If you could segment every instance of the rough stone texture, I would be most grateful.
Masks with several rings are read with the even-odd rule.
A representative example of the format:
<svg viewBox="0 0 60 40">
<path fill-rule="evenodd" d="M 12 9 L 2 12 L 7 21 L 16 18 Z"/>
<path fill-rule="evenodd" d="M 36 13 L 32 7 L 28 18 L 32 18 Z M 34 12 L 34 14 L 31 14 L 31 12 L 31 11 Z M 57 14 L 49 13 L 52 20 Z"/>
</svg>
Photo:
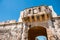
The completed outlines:
<svg viewBox="0 0 60 40">
<path fill-rule="evenodd" d="M 16 24 L 11 24 L 7 25 L 7 23 L 5 26 L 3 25 L 0 26 L 0 40 L 21 40 L 22 36 L 22 24 L 18 23 L 19 24 L 14 23 Z"/>
</svg>

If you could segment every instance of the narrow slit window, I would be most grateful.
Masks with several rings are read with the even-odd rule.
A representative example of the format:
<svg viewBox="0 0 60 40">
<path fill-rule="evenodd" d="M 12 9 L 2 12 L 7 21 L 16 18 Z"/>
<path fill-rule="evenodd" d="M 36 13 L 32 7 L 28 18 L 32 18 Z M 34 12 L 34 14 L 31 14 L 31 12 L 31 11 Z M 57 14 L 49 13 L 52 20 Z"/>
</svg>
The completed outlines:
<svg viewBox="0 0 60 40">
<path fill-rule="evenodd" d="M 34 15 L 33 17 L 32 15 L 32 20 L 35 21 Z"/>
<path fill-rule="evenodd" d="M 29 15 L 31 12 L 31 8 L 29 11 Z"/>
<path fill-rule="evenodd" d="M 43 13 L 42 18 L 42 20 L 45 20 L 45 15 Z"/>
<path fill-rule="evenodd" d="M 30 17 L 26 18 L 28 19 L 28 22 L 30 22 Z"/>
<path fill-rule="evenodd" d="M 40 15 L 36 16 L 38 21 L 40 20 L 40 16 L 38 16 Z"/>
</svg>

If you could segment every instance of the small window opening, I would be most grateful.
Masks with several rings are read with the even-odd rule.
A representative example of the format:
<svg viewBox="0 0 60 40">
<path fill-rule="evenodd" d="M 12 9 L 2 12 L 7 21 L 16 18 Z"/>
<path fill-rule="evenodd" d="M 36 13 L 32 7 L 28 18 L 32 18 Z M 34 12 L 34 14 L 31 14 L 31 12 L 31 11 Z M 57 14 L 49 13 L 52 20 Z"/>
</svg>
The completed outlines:
<svg viewBox="0 0 60 40">
<path fill-rule="evenodd" d="M 28 22 L 30 22 L 30 17 L 26 18 L 28 19 Z"/>
<path fill-rule="evenodd" d="M 29 11 L 29 15 L 31 12 L 31 8 Z"/>
<path fill-rule="evenodd" d="M 37 17 L 37 20 L 40 20 L 40 16 L 39 15 L 35 17 Z"/>
<path fill-rule="evenodd" d="M 35 21 L 34 16 L 32 16 L 32 20 Z"/>
<path fill-rule="evenodd" d="M 42 18 L 42 20 L 45 20 L 45 17 L 43 13 Z"/>
</svg>

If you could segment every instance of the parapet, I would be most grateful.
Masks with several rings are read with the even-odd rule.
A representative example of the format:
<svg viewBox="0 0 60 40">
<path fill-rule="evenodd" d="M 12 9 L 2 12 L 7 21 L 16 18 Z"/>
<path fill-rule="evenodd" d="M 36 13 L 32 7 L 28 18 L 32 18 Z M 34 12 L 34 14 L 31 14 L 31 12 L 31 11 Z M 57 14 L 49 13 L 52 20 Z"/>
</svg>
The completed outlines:
<svg viewBox="0 0 60 40">
<path fill-rule="evenodd" d="M 47 13 L 51 13 L 53 11 L 48 7 L 50 6 L 40 6 L 36 7 L 28 8 L 20 12 L 21 16 L 24 17 L 32 15 L 41 14 Z"/>
<path fill-rule="evenodd" d="M 7 24 L 16 23 L 16 20 L 8 20 L 6 21 L 0 22 L 0 26 L 1 25 Z"/>
</svg>

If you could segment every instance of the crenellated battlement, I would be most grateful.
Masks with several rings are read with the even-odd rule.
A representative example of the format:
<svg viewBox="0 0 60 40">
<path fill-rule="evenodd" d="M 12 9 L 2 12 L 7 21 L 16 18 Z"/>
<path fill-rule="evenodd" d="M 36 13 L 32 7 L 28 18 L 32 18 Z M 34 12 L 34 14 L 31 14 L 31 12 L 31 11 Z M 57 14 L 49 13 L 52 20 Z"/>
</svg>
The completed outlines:
<svg viewBox="0 0 60 40">
<path fill-rule="evenodd" d="M 37 6 L 39 7 L 34 7 L 26 9 L 21 12 L 23 17 L 34 15 L 41 14 L 39 15 L 44 14 L 51 13 L 53 11 L 47 6 Z"/>
<path fill-rule="evenodd" d="M 23 21 L 24 22 L 32 22 L 41 21 L 39 22 L 43 21 L 46 21 L 50 19 L 51 19 L 52 10 L 48 7 L 50 6 L 37 6 L 39 7 L 34 7 L 26 9 L 21 12 L 21 18 Z"/>
</svg>

